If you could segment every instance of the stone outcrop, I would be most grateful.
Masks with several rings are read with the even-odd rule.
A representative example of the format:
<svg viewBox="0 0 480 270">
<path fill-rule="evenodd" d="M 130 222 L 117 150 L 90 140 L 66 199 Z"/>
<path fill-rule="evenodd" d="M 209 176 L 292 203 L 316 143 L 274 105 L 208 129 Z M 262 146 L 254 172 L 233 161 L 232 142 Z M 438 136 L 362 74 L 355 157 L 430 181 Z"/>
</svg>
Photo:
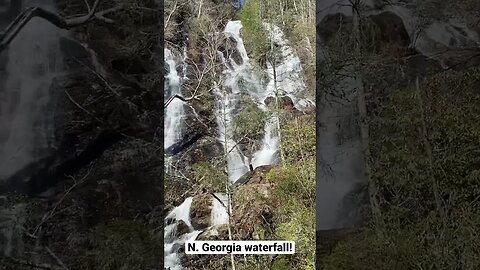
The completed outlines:
<svg viewBox="0 0 480 270">
<path fill-rule="evenodd" d="M 209 194 L 201 194 L 193 197 L 190 213 L 191 222 L 194 229 L 198 230 L 202 230 L 206 228 L 210 225 L 212 206 L 212 201 L 213 197 Z"/>
<path fill-rule="evenodd" d="M 260 166 L 256 168 L 252 171 L 248 172 L 235 182 L 235 185 L 250 184 L 267 184 L 266 175 L 272 168 L 276 167 L 273 165 L 263 165 L 265 166 Z"/>
<path fill-rule="evenodd" d="M 235 192 L 234 199 L 232 222 L 234 227 L 234 235 L 235 239 L 250 240 L 258 240 L 265 239 L 265 235 L 269 230 L 272 223 L 274 208 L 272 197 L 273 184 L 264 183 L 262 184 L 248 184 L 237 187 Z"/>
</svg>

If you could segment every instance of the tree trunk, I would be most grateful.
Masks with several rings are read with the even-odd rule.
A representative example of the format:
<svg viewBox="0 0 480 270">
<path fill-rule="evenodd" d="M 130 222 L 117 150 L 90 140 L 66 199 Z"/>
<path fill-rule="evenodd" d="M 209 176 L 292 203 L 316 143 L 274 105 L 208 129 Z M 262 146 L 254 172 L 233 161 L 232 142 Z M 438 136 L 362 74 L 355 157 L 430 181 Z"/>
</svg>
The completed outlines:
<svg viewBox="0 0 480 270">
<path fill-rule="evenodd" d="M 364 155 L 365 169 L 365 173 L 368 183 L 370 205 L 375 226 L 378 232 L 382 235 L 383 225 L 380 207 L 378 200 L 377 187 L 373 179 L 371 179 L 370 157 L 369 140 L 369 129 L 367 115 L 367 110 L 365 98 L 365 91 L 361 74 L 359 72 L 361 68 L 360 65 L 361 61 L 360 20 L 358 10 L 359 1 L 356 1 L 352 8 L 353 8 L 353 28 L 355 47 L 355 81 L 357 92 L 357 101 L 359 116 L 359 122 L 361 137 L 362 151 Z"/>
<path fill-rule="evenodd" d="M 421 126 L 422 139 L 427 156 L 429 164 L 432 181 L 432 186 L 436 207 L 439 214 L 443 221 L 445 222 L 445 215 L 444 210 L 442 206 L 442 201 L 440 195 L 438 183 L 434 175 L 434 159 L 430 142 L 428 139 L 428 132 L 425 113 L 425 108 L 420 88 L 419 83 L 419 79 L 420 78 L 416 77 L 416 95 L 419 105 L 421 116 L 421 120 L 422 128 Z"/>
</svg>

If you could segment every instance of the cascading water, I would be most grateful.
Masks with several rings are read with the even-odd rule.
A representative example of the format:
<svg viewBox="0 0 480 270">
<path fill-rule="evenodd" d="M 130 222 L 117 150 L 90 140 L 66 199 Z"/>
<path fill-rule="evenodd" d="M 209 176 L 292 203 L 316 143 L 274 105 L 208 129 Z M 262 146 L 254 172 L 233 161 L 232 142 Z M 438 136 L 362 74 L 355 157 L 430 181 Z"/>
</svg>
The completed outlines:
<svg viewBox="0 0 480 270">
<path fill-rule="evenodd" d="M 223 224 L 227 224 L 229 219 L 228 211 L 226 207 L 228 204 L 228 196 L 224 194 L 220 193 L 215 193 L 216 198 L 214 198 L 212 207 L 211 224 L 213 226 L 221 225 Z"/>
<path fill-rule="evenodd" d="M 248 85 L 248 89 L 247 94 L 256 99 L 259 108 L 265 111 L 270 112 L 264 102 L 268 97 L 287 96 L 291 98 L 297 108 L 301 110 L 315 105 L 308 98 L 300 98 L 304 94 L 306 88 L 303 76 L 303 71 L 300 60 L 291 47 L 288 46 L 288 42 L 280 28 L 272 24 L 263 24 L 270 35 L 271 40 L 280 48 L 280 63 L 274 66 L 268 62 L 266 72 L 269 77 L 269 81 L 267 85 L 263 85 L 262 80 L 256 75 L 254 70 L 250 63 L 240 32 L 242 25 L 240 21 L 231 21 L 226 24 L 225 33 L 227 36 L 235 40 L 237 49 L 242 59 L 242 64 L 238 64 L 230 57 L 229 61 L 232 65 L 232 68 L 225 71 L 226 75 L 226 86 L 232 89 L 232 93 L 237 95 L 241 93 L 240 78 L 242 83 Z M 278 136 L 279 120 L 277 115 L 274 113 L 266 122 L 264 130 L 265 133 L 260 150 L 254 153 L 251 163 L 254 168 L 259 166 L 272 164 L 276 162 L 276 156 L 279 151 L 280 144 L 280 140 Z M 238 154 L 232 151 L 229 157 L 229 161 L 235 165 L 229 165 L 229 174 L 232 181 L 236 181 L 241 175 L 235 171 L 231 171 L 231 167 L 243 173 L 246 173 L 246 168 L 242 171 L 238 167 L 243 168 L 249 164 L 239 162 Z M 228 111 L 234 110 L 235 104 L 224 103 Z M 226 129 L 233 129 L 232 125 Z M 229 97 L 225 98 L 230 101 Z"/>
<path fill-rule="evenodd" d="M 231 112 L 235 110 L 236 102 L 231 101 L 237 101 L 245 85 L 249 85 L 246 93 L 256 99 L 260 110 L 269 111 L 263 101 L 269 96 L 275 95 L 271 88 L 265 87 L 259 77 L 255 74 L 240 34 L 242 26 L 241 21 L 231 21 L 227 23 L 224 33 L 226 36 L 234 40 L 236 44 L 236 48 L 242 60 L 240 64 L 236 63 L 231 55 L 228 60 L 231 65 L 227 65 L 227 60 L 223 57 L 225 68 L 225 85 L 226 89 L 231 89 L 231 93 L 224 91 L 219 94 L 220 100 L 218 108 L 219 114 L 217 114 L 220 132 L 222 134 L 226 133 L 226 136 L 233 137 L 231 130 L 234 130 L 234 124 L 231 118 L 224 122 L 221 115 L 222 111 L 228 112 L 227 115 L 231 117 Z M 279 142 L 276 129 L 276 121 L 275 116 L 267 121 L 265 128 L 265 136 L 261 150 L 255 153 L 251 163 L 253 167 L 272 164 L 274 160 L 274 155 L 278 152 Z M 247 158 L 243 156 L 237 147 L 233 148 L 237 143 L 231 139 L 227 140 L 228 158 L 228 172 L 230 180 L 234 182 L 247 172 L 249 163 L 246 162 Z M 224 135 L 220 139 L 225 140 Z M 222 133 L 222 129 L 227 131 Z M 223 122 L 227 123 L 226 127 Z"/>
<path fill-rule="evenodd" d="M 297 109 L 302 110 L 315 106 L 313 101 L 306 97 L 306 87 L 303 68 L 302 67 L 300 59 L 293 49 L 289 45 L 284 33 L 279 27 L 273 24 L 263 23 L 273 44 L 280 48 L 279 49 L 280 63 L 276 63 L 275 67 L 269 62 L 267 62 L 267 70 L 270 80 L 268 84 L 266 93 L 270 96 L 275 96 L 275 93 L 280 96 L 288 96 L 293 102 Z"/>
<path fill-rule="evenodd" d="M 227 152 L 227 171 L 230 182 L 234 182 L 249 171 L 249 163 L 248 158 L 244 156 L 233 137 L 234 124 L 233 115 L 238 112 L 242 95 L 247 95 L 254 99 L 261 110 L 271 112 L 264 102 L 267 97 L 275 97 L 278 93 L 277 88 L 285 89 L 283 94 L 289 96 L 298 108 L 314 106 L 312 102 L 305 98 L 300 97 L 305 89 L 303 71 L 299 59 L 290 47 L 282 32 L 278 27 L 270 25 L 272 38 L 281 49 L 281 63 L 275 67 L 276 75 L 274 77 L 273 66 L 267 66 L 266 72 L 269 76 L 269 82 L 265 83 L 257 76 L 252 66 L 240 34 L 242 26 L 241 21 L 229 21 L 226 26 L 223 34 L 235 43 L 237 52 L 241 59 L 241 63 L 237 63 L 232 55 L 225 56 L 222 52 L 218 52 L 219 57 L 224 64 L 223 83 L 214 87 L 214 93 L 216 97 L 216 113 L 219 139 Z M 195 240 L 202 232 L 193 227 L 190 218 L 190 212 L 193 198 L 189 197 L 179 206 L 172 210 L 166 218 L 165 237 L 165 268 L 173 270 L 182 269 L 181 248 L 187 240 Z M 273 164 L 277 162 L 276 156 L 280 148 L 280 140 L 278 135 L 279 119 L 274 115 L 267 120 L 264 128 L 265 133 L 260 150 L 253 154 L 252 163 L 254 167 Z M 216 192 L 212 198 L 210 226 L 207 230 L 211 233 L 216 234 L 215 227 L 223 224 L 227 224 L 229 220 L 227 195 Z M 184 223 L 188 228 L 188 232 L 178 236 L 177 231 L 180 223 Z"/>
<path fill-rule="evenodd" d="M 220 135 L 219 139 L 224 146 L 227 152 L 227 163 L 229 180 L 233 182 L 237 180 L 248 171 L 249 165 L 247 159 L 240 150 L 237 142 L 234 141 L 233 136 L 234 122 L 232 116 L 238 103 L 241 92 L 242 92 L 237 81 L 242 78 L 250 82 L 257 82 L 256 78 L 249 76 L 249 59 L 240 34 L 241 23 L 239 21 L 235 22 L 231 21 L 227 23 L 224 33 L 227 37 L 233 38 L 236 42 L 236 48 L 242 60 L 242 64 L 237 64 L 230 55 L 228 61 L 220 51 L 219 54 L 226 68 L 224 72 L 225 81 L 223 85 L 215 87 L 215 93 L 217 96 L 216 112 L 218 129 Z M 232 64 L 230 69 L 228 63 Z"/>
<path fill-rule="evenodd" d="M 251 163 L 254 168 L 265 165 L 270 165 L 275 163 L 277 159 L 277 153 L 279 152 L 280 142 L 277 129 L 279 124 L 279 120 L 277 116 L 272 116 L 265 125 L 265 135 L 262 142 L 262 146 L 260 150 L 255 153 Z"/>
<path fill-rule="evenodd" d="M 227 158 L 228 176 L 230 181 L 234 182 L 237 180 L 248 171 L 248 163 L 246 162 L 246 158 L 240 151 L 237 143 L 233 139 L 232 123 L 233 123 L 232 113 L 236 102 L 236 93 L 222 93 L 219 87 L 215 87 L 215 92 L 218 97 L 217 102 L 217 109 L 216 113 L 217 117 L 217 123 L 219 130 L 220 138 L 219 138 L 227 152 Z"/>
<path fill-rule="evenodd" d="M 165 112 L 165 133 L 164 144 L 166 149 L 171 146 L 178 141 L 181 137 L 182 125 L 182 121 L 184 117 L 184 107 L 183 103 L 180 99 L 174 98 L 168 106 Z M 176 67 L 176 63 L 173 54 L 169 49 L 165 49 L 165 62 L 168 68 L 168 74 L 166 75 L 165 86 L 165 93 L 166 95 L 165 100 L 173 96 L 178 95 L 182 95 L 181 91 L 180 78 L 177 72 Z"/>
<path fill-rule="evenodd" d="M 183 246 L 186 241 L 193 241 L 204 231 L 193 228 L 190 216 L 191 209 L 193 198 L 189 196 L 182 204 L 172 210 L 166 217 L 166 225 L 164 231 L 164 235 L 165 269 L 172 270 L 179 270 L 183 269 L 182 264 L 182 254 Z M 215 196 L 211 196 L 212 200 L 210 222 L 210 228 L 227 223 L 229 218 L 227 209 L 226 207 L 228 202 L 226 194 L 214 193 Z M 181 222 L 188 227 L 188 232 L 179 235 L 178 229 Z"/>
<path fill-rule="evenodd" d="M 52 150 L 54 141 L 53 134 L 54 125 L 51 98 L 51 83 L 57 73 L 63 71 L 63 56 L 59 44 L 59 38 L 65 33 L 41 18 L 32 18 L 15 38 L 1 57 L 6 60 L 5 67 L 5 78 L 0 78 L 1 85 L 0 92 L 0 178 L 6 178 L 27 165 L 44 157 Z M 51 1 L 24 1 L 23 8 L 34 5 L 54 11 L 54 5 Z"/>
<path fill-rule="evenodd" d="M 174 98 L 165 110 L 164 144 L 164 148 L 167 149 L 181 139 L 184 117 L 185 117 L 184 104 L 180 99 Z M 173 53 L 168 49 L 164 49 L 165 61 L 168 71 L 165 77 L 165 101 L 176 95 L 182 96 L 181 87 L 181 79 L 177 71 L 177 65 Z M 166 165 L 166 170 L 168 171 L 171 165 L 172 157 L 165 157 Z"/>
</svg>

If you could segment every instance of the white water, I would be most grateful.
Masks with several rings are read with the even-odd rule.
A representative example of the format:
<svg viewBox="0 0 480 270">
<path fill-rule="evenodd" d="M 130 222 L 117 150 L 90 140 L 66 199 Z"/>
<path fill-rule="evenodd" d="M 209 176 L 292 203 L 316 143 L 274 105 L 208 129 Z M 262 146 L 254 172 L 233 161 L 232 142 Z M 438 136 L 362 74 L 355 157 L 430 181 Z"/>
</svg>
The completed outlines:
<svg viewBox="0 0 480 270">
<path fill-rule="evenodd" d="M 287 96 L 291 98 L 296 108 L 302 110 L 315 106 L 313 102 L 305 96 L 306 94 L 306 87 L 304 73 L 300 59 L 293 49 L 289 45 L 284 33 L 278 26 L 268 23 L 264 23 L 265 28 L 267 31 L 271 40 L 279 47 L 281 62 L 274 67 L 270 62 L 267 62 L 267 70 L 270 80 L 268 84 L 266 93 L 270 96 L 275 96 L 276 91 L 278 96 Z"/>
<path fill-rule="evenodd" d="M 184 245 L 186 241 L 191 241 L 195 240 L 202 231 L 197 230 L 183 235 L 178 238 L 172 243 L 164 244 L 165 260 L 164 265 L 165 269 L 172 270 L 182 270 L 183 268 L 181 262 L 181 258 L 178 253 L 173 250 L 174 246 L 177 245 Z"/>
<path fill-rule="evenodd" d="M 165 269 L 175 270 L 183 269 L 181 266 L 180 258 L 177 253 L 172 250 L 175 245 L 183 245 L 187 241 L 191 240 L 195 240 L 198 235 L 202 232 L 193 230 L 191 223 L 190 216 L 190 210 L 193 198 L 189 196 L 183 203 L 175 208 L 167 215 L 166 220 L 173 219 L 175 221 L 166 226 L 164 230 L 164 235 Z M 176 236 L 178 221 L 182 220 L 189 228 L 191 232 L 180 236 Z"/>
<path fill-rule="evenodd" d="M 225 57 L 222 52 L 218 52 L 220 58 L 223 62 L 225 69 L 223 73 L 223 81 L 214 87 L 214 93 L 216 97 L 216 115 L 220 141 L 228 152 L 227 161 L 227 170 L 230 182 L 235 182 L 248 171 L 249 162 L 248 158 L 244 156 L 233 137 L 233 115 L 238 112 L 241 95 L 248 95 L 256 101 L 259 108 L 265 111 L 270 111 L 265 104 L 266 97 L 275 97 L 277 92 L 275 87 L 283 89 L 282 95 L 290 97 L 298 109 L 314 106 L 312 101 L 302 97 L 305 87 L 303 72 L 299 58 L 288 45 L 283 33 L 277 26 L 271 26 L 272 39 L 281 47 L 281 63 L 275 67 L 277 74 L 276 79 L 278 84 L 274 84 L 273 66 L 267 66 L 265 71 L 269 76 L 269 82 L 265 83 L 261 80 L 252 66 L 240 34 L 242 26 L 240 21 L 229 21 L 226 26 L 223 34 L 236 41 L 236 49 L 243 62 L 237 63 L 231 55 Z M 174 251 L 174 245 L 183 243 L 187 240 L 194 240 L 201 232 L 192 227 L 190 217 L 190 209 L 193 198 L 187 198 L 182 204 L 170 212 L 166 219 L 183 220 L 189 228 L 190 232 L 180 236 L 176 236 L 177 223 L 175 222 L 165 227 L 165 265 L 166 269 L 178 270 L 182 269 L 180 254 Z M 276 157 L 279 151 L 280 143 L 278 132 L 278 118 L 274 115 L 268 119 L 264 127 L 265 133 L 260 150 L 253 154 L 251 163 L 255 167 L 277 163 Z M 212 203 L 209 232 L 214 234 L 218 233 L 215 226 L 229 223 L 228 206 L 228 199 L 225 194 L 215 193 L 219 200 L 212 196 Z"/>
<path fill-rule="evenodd" d="M 215 198 L 213 198 L 213 203 L 211 217 L 211 225 L 214 226 L 218 225 L 227 224 L 229 220 L 229 218 L 228 211 L 226 207 L 228 204 L 228 196 L 224 194 L 219 193 L 215 193 L 215 194 L 220 200 L 220 201 Z"/>
<path fill-rule="evenodd" d="M 30 163 L 47 156 L 53 147 L 54 138 L 53 127 L 54 123 L 51 99 L 51 84 L 55 75 L 63 70 L 63 58 L 58 39 L 66 32 L 59 30 L 48 22 L 39 18 L 33 18 L 22 30 L 3 53 L 2 58 L 7 59 L 6 68 L 6 80 L 4 84 L 0 84 L 0 178 L 7 178 Z M 25 1 L 23 7 L 34 5 L 50 10 L 54 10 L 52 1 L 45 1 L 41 3 Z"/>
<path fill-rule="evenodd" d="M 277 129 L 278 125 L 278 117 L 274 116 L 267 121 L 265 128 L 265 135 L 262 142 L 262 146 L 260 150 L 254 153 L 254 157 L 252 159 L 251 163 L 254 168 L 265 165 L 270 165 L 276 163 L 276 156 L 279 151 L 280 145 L 280 141 L 278 135 Z"/>
<path fill-rule="evenodd" d="M 182 126 L 184 115 L 184 106 L 183 102 L 179 99 L 175 98 L 171 102 L 166 109 L 165 114 L 165 132 L 164 145 L 166 149 L 171 146 L 175 143 L 181 138 L 182 130 Z M 168 95 L 165 100 L 172 96 L 177 95 L 182 95 L 181 90 L 181 83 L 180 78 L 176 69 L 176 64 L 173 53 L 168 49 L 164 49 L 165 61 L 168 68 L 168 73 L 165 77 L 165 89 Z"/>
<path fill-rule="evenodd" d="M 192 197 L 188 197 L 180 206 L 178 206 L 172 210 L 166 218 L 169 219 L 169 218 L 173 218 L 176 220 L 180 220 L 184 221 L 187 226 L 191 229 L 193 229 L 193 228 L 190 221 L 190 210 L 193 198 Z"/>
<path fill-rule="evenodd" d="M 301 96 L 305 95 L 306 89 L 304 74 L 300 59 L 289 45 L 287 40 L 282 30 L 274 24 L 264 23 L 266 29 L 272 42 L 279 47 L 279 56 L 281 61 L 274 66 L 269 62 L 267 62 L 267 73 L 269 77 L 269 81 L 264 92 L 259 93 L 257 96 L 258 101 L 262 103 L 261 109 L 266 110 L 266 106 L 262 106 L 267 97 L 284 96 L 288 96 L 292 101 L 297 109 L 302 110 L 310 107 L 315 106 L 313 102 L 307 98 Z M 280 145 L 278 134 L 279 121 L 278 116 L 274 114 L 265 125 L 265 134 L 261 149 L 255 153 L 252 162 L 254 168 L 259 166 L 272 164 L 276 162 L 276 156 L 279 151 Z"/>
<path fill-rule="evenodd" d="M 172 210 L 165 219 L 168 220 L 175 220 L 164 228 L 164 235 L 165 269 L 176 270 L 184 269 L 181 265 L 180 256 L 174 249 L 175 246 L 182 245 L 187 241 L 195 239 L 202 232 L 193 229 L 190 218 L 190 210 L 193 198 L 189 196 L 183 203 Z M 185 116 L 184 103 L 178 99 L 173 99 L 165 110 L 164 141 L 164 148 L 166 149 L 178 142 L 181 138 L 183 130 L 183 123 Z M 165 101 L 175 95 L 182 95 L 181 88 L 182 80 L 186 80 L 186 62 L 184 61 L 182 66 L 183 76 L 181 79 L 177 71 L 177 65 L 173 53 L 168 49 L 164 49 L 164 56 L 168 72 L 165 76 Z M 188 227 L 190 231 L 189 233 L 177 236 L 178 221 L 183 221 Z M 165 157 L 165 164 L 166 172 L 170 171 L 172 157 Z M 186 50 L 184 50 L 184 60 L 186 59 Z"/>
<path fill-rule="evenodd" d="M 225 134 L 231 138 L 234 125 L 231 118 L 231 114 L 235 109 L 238 96 L 242 93 L 242 87 L 239 83 L 240 79 L 244 85 L 247 85 L 247 91 L 243 91 L 256 100 L 259 108 L 268 113 L 269 111 L 265 103 L 266 97 L 285 96 L 289 96 L 292 100 L 297 108 L 302 109 L 306 107 L 312 106 L 312 102 L 307 99 L 298 97 L 304 92 L 305 86 L 300 59 L 288 45 L 288 43 L 282 31 L 276 26 L 269 24 L 264 24 L 271 35 L 272 40 L 280 47 L 280 53 L 282 60 L 278 65 L 274 67 L 268 62 L 266 72 L 269 77 L 269 82 L 265 85 L 256 73 L 252 66 L 240 34 L 242 26 L 241 21 L 231 21 L 227 23 L 224 33 L 236 42 L 236 48 L 242 59 L 242 63 L 236 63 L 232 57 L 229 57 L 228 61 L 231 65 L 231 69 L 225 59 L 225 86 L 232 90 L 230 94 L 224 91 L 218 95 L 224 100 L 223 104 L 219 102 L 219 112 L 225 111 L 227 127 L 222 124 L 226 121 L 219 121 L 219 125 L 220 131 L 226 130 Z M 273 164 L 277 162 L 276 156 L 279 152 L 280 142 L 278 135 L 278 130 L 279 122 L 278 118 L 274 113 L 266 122 L 264 129 L 265 133 L 260 150 L 254 153 L 250 163 L 255 168 L 259 166 Z M 228 171 L 230 179 L 233 183 L 248 171 L 248 165 L 247 158 L 242 155 L 240 151 L 232 147 L 237 143 L 232 140 L 227 140 L 228 149 L 232 150 L 229 155 L 228 162 Z M 225 136 L 220 138 L 225 141 Z M 275 69 L 276 76 L 273 74 Z"/>
<path fill-rule="evenodd" d="M 193 197 L 188 197 L 183 203 L 175 208 L 167 215 L 166 220 L 173 220 L 173 222 L 165 227 L 164 232 L 165 269 L 175 270 L 179 270 L 183 269 L 181 262 L 181 254 L 178 253 L 176 247 L 184 245 L 186 241 L 194 241 L 203 231 L 195 229 L 192 225 L 190 216 Z M 219 193 L 214 194 L 220 199 L 220 201 L 212 196 L 211 216 L 210 223 L 210 228 L 214 228 L 216 226 L 228 223 L 229 218 L 226 206 L 228 203 L 228 199 L 226 195 Z M 189 227 L 189 232 L 185 233 L 181 235 L 177 235 L 178 222 L 181 220 Z"/>
<path fill-rule="evenodd" d="M 173 99 L 165 110 L 164 127 L 164 150 L 176 143 L 181 139 L 182 135 L 183 124 L 185 116 L 184 102 L 177 98 Z M 177 71 L 177 66 L 174 55 L 170 50 L 165 48 L 164 51 L 165 62 L 168 69 L 168 72 L 165 77 L 165 102 L 169 98 L 175 95 L 182 96 L 181 85 L 181 79 Z M 170 170 L 173 157 L 165 157 L 165 169 L 168 174 Z M 186 64 L 184 60 L 182 67 L 184 75 L 183 76 L 183 80 L 186 80 Z M 186 51 L 184 51 L 184 57 L 186 57 Z"/>
<path fill-rule="evenodd" d="M 228 154 L 227 160 L 228 174 L 230 181 L 235 182 L 248 171 L 248 162 L 246 158 L 240 150 L 233 138 L 233 134 L 234 124 L 232 115 L 238 102 L 241 92 L 238 81 L 242 77 L 249 66 L 249 59 L 239 33 L 241 26 L 240 22 L 230 22 L 227 23 L 224 33 L 227 37 L 230 37 L 236 40 L 237 50 L 243 60 L 241 64 L 237 64 L 230 56 L 228 60 L 224 58 L 222 53 L 218 52 L 227 68 L 224 72 L 225 78 L 223 85 L 215 87 L 215 93 L 217 96 L 216 112 L 218 129 L 220 135 L 219 139 L 224 146 Z M 232 64 L 232 68 L 228 68 L 228 62 Z"/>
</svg>

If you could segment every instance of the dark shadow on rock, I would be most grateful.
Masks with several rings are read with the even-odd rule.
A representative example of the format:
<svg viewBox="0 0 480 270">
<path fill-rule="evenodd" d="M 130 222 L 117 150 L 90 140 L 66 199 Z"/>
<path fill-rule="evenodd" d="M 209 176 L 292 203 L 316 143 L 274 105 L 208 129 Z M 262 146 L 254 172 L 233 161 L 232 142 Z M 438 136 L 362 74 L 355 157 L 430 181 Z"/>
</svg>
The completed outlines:
<svg viewBox="0 0 480 270">
<path fill-rule="evenodd" d="M 65 176 L 72 175 L 87 165 L 94 160 L 101 156 L 104 151 L 121 140 L 123 136 L 117 132 L 105 131 L 98 135 L 96 139 L 89 143 L 85 149 L 78 155 L 67 160 L 63 160 L 62 148 L 56 153 L 39 161 L 31 163 L 27 166 L 7 179 L 2 181 L 2 185 L 0 188 L 0 193 L 15 192 L 33 196 L 43 192 L 54 186 Z"/>
</svg>

